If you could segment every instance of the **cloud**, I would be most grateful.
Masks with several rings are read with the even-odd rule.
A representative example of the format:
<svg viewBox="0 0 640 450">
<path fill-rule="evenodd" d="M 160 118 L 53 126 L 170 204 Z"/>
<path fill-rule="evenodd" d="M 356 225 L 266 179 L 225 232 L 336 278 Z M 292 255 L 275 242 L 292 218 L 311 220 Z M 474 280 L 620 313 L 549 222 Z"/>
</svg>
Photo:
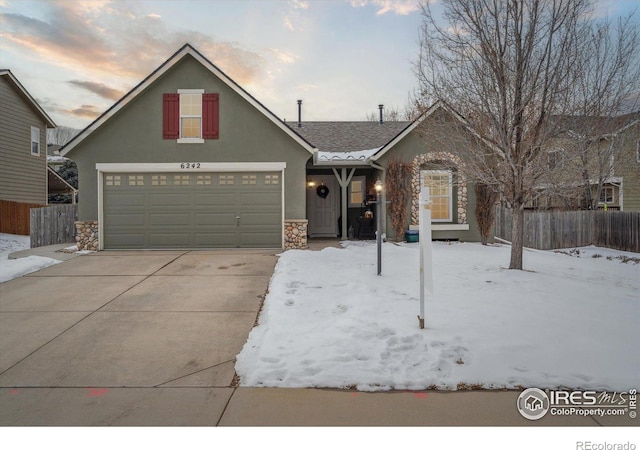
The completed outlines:
<svg viewBox="0 0 640 450">
<path fill-rule="evenodd" d="M 102 83 L 88 81 L 74 80 L 69 80 L 68 84 L 79 87 L 83 88 L 100 96 L 106 99 L 111 100 L 117 100 L 121 98 L 124 94 L 124 92 L 114 88 L 112 88 Z"/>
<path fill-rule="evenodd" d="M 284 64 L 291 64 L 295 63 L 298 58 L 299 57 L 289 51 L 285 51 L 273 48 L 268 49 L 275 57 L 279 61 Z"/>
<path fill-rule="evenodd" d="M 261 79 L 265 59 L 258 53 L 242 47 L 236 43 L 215 40 L 212 36 L 193 31 L 172 31 L 158 14 L 138 13 L 133 9 L 137 4 L 129 4 L 107 0 L 69 1 L 59 0 L 47 3 L 48 9 L 46 19 L 40 20 L 20 14 L 3 13 L 0 35 L 3 45 L 30 57 L 71 71 L 82 79 L 119 79 L 124 84 L 134 84 L 149 73 L 186 42 L 191 43 L 239 83 L 250 83 Z"/>
<path fill-rule="evenodd" d="M 289 3 L 294 9 L 308 9 L 309 7 L 309 3 L 308 1 L 300 0 L 290 0 Z"/>
<path fill-rule="evenodd" d="M 378 8 L 375 14 L 379 16 L 390 12 L 399 15 L 408 15 L 419 10 L 419 5 L 418 0 L 351 0 L 350 2 L 352 7 L 364 7 L 368 5 L 372 5 Z"/>
<path fill-rule="evenodd" d="M 289 10 L 285 14 L 283 18 L 283 23 L 284 27 L 290 31 L 294 31 L 302 28 L 299 24 L 301 21 L 301 10 L 305 10 L 309 9 L 310 5 L 308 1 L 298 0 L 289 0 L 288 2 Z"/>
<path fill-rule="evenodd" d="M 94 119 L 99 116 L 103 112 L 93 105 L 81 105 L 80 107 L 73 109 L 67 109 L 63 111 L 66 113 L 77 117 L 89 119 Z"/>
<path fill-rule="evenodd" d="M 285 15 L 283 19 L 283 23 L 285 27 L 286 28 L 291 31 L 294 31 L 294 27 L 292 22 L 291 21 L 290 17 Z"/>
</svg>

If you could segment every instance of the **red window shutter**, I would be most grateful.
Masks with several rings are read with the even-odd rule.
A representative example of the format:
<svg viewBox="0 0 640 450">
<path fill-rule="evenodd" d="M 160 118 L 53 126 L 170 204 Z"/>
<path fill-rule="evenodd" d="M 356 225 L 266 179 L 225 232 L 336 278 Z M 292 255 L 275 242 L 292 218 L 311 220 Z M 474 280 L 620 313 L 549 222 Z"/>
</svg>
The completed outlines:
<svg viewBox="0 0 640 450">
<path fill-rule="evenodd" d="M 203 139 L 219 139 L 219 94 L 215 93 L 205 93 L 202 97 L 203 107 L 202 107 Z"/>
<path fill-rule="evenodd" d="M 180 135 L 179 128 L 179 113 L 180 95 L 176 93 L 163 94 L 163 139 L 178 139 Z"/>
</svg>

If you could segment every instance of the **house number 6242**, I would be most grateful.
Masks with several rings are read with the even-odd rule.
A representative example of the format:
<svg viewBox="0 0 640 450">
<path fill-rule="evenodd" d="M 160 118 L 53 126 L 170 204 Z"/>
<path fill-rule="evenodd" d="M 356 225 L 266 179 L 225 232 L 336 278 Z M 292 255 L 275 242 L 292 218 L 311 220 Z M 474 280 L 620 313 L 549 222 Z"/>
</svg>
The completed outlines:
<svg viewBox="0 0 640 450">
<path fill-rule="evenodd" d="M 181 163 L 180 167 L 182 168 L 180 169 L 199 169 L 201 164 L 202 163 Z"/>
</svg>

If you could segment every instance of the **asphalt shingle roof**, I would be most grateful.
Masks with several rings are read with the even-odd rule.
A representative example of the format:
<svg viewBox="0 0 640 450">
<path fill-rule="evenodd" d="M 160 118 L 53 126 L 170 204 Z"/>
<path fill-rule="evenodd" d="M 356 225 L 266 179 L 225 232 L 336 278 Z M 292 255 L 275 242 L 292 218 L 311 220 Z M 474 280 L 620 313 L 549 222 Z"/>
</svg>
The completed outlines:
<svg viewBox="0 0 640 450">
<path fill-rule="evenodd" d="M 349 152 L 379 148 L 390 141 L 412 123 L 405 121 L 393 121 L 381 123 L 369 121 L 361 122 L 302 122 L 302 127 L 298 127 L 296 122 L 287 122 L 289 127 L 321 151 L 330 152 Z"/>
</svg>

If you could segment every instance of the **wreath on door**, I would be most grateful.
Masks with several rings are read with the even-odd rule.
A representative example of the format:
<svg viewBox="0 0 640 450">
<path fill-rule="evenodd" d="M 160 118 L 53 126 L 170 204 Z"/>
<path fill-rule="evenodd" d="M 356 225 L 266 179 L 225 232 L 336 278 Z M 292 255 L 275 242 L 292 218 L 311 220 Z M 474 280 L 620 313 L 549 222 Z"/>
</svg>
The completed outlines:
<svg viewBox="0 0 640 450">
<path fill-rule="evenodd" d="M 316 190 L 317 195 L 322 198 L 325 199 L 326 199 L 329 193 L 329 188 L 326 186 L 322 184 L 323 185 L 318 186 Z"/>
</svg>

